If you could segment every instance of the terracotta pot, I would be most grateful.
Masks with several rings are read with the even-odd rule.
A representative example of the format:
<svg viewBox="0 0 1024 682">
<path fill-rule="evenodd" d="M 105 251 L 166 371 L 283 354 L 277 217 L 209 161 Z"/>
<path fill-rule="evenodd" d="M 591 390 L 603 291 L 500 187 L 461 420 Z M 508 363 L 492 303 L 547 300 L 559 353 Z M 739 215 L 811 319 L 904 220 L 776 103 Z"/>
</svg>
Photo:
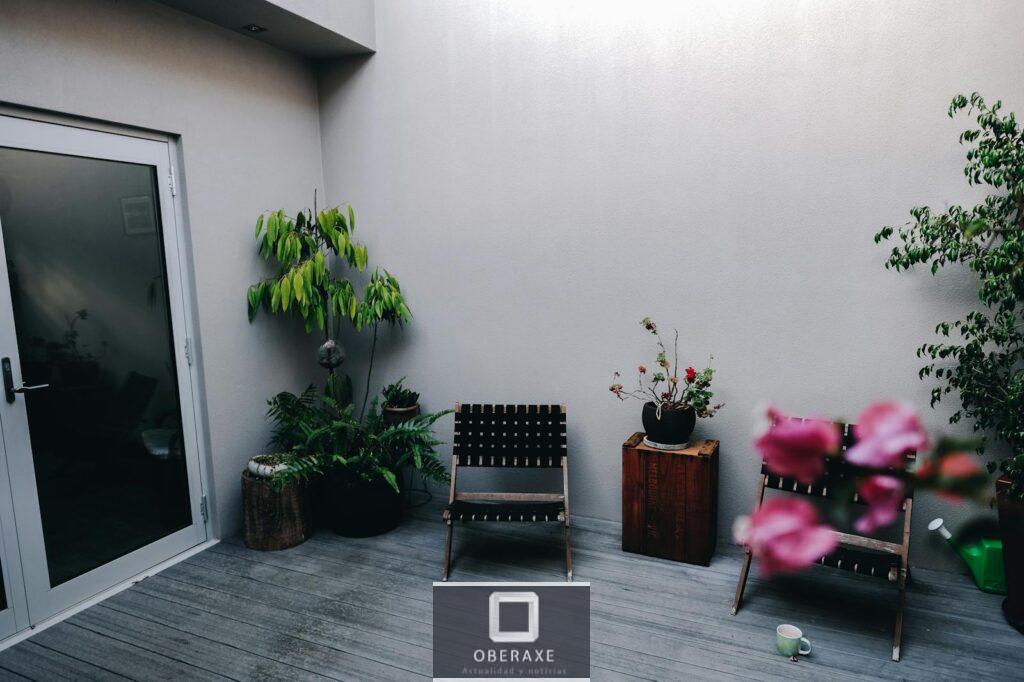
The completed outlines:
<svg viewBox="0 0 1024 682">
<path fill-rule="evenodd" d="M 1004 572 L 1007 584 L 1007 596 L 1002 605 L 1005 618 L 1009 624 L 1024 634 L 1024 500 L 1007 498 L 1007 492 L 1011 482 L 1003 476 L 996 483 L 996 496 L 1003 547 Z"/>
<path fill-rule="evenodd" d="M 410 407 L 402 408 L 396 408 L 385 405 L 383 408 L 383 416 L 385 423 L 391 426 L 403 423 L 419 415 L 421 407 L 417 404 Z"/>
<path fill-rule="evenodd" d="M 693 409 L 674 410 L 662 409 L 659 419 L 655 402 L 648 402 L 643 406 L 642 419 L 644 428 L 648 439 L 653 442 L 666 445 L 676 445 L 686 443 L 693 431 L 696 421 L 696 415 Z"/>
</svg>

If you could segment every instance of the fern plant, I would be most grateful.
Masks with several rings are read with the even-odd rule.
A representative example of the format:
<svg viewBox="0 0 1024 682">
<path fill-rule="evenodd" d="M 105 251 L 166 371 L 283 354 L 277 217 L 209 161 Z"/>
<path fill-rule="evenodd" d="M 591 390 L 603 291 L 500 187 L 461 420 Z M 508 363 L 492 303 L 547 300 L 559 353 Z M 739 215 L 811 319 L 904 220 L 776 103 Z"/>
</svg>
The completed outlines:
<svg viewBox="0 0 1024 682">
<path fill-rule="evenodd" d="M 437 455 L 436 447 L 442 443 L 433 436 L 434 422 L 451 412 L 450 410 L 420 415 L 401 424 L 387 425 L 374 398 L 364 422 L 355 416 L 353 404 L 343 405 L 329 396 L 320 396 L 312 386 L 301 395 L 280 394 L 273 401 L 274 441 L 275 447 L 288 449 L 293 453 L 288 469 L 277 474 L 274 481 L 279 487 L 292 480 L 304 480 L 325 475 L 332 470 L 338 470 L 367 482 L 383 480 L 399 493 L 397 474 L 405 465 L 411 465 L 428 478 L 442 483 L 449 481 L 449 475 Z"/>
</svg>

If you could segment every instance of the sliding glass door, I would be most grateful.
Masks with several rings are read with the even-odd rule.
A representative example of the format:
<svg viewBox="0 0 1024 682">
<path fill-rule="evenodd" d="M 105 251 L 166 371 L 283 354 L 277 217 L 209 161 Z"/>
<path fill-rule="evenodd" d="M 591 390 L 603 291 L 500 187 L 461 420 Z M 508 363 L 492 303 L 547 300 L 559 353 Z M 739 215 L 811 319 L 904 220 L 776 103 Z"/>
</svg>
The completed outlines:
<svg viewBox="0 0 1024 682">
<path fill-rule="evenodd" d="M 207 539 L 201 511 L 197 439 L 174 210 L 170 193 L 170 149 L 168 143 L 0 116 L 0 360 L 4 383 L 0 420 L 29 619 L 35 623 Z"/>
</svg>

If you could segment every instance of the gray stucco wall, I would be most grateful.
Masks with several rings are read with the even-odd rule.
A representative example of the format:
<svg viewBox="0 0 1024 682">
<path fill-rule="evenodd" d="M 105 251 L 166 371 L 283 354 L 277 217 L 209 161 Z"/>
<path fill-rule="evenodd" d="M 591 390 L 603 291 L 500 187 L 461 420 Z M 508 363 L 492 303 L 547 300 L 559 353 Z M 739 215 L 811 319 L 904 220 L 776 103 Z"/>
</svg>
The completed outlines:
<svg viewBox="0 0 1024 682">
<path fill-rule="evenodd" d="M 613 371 L 653 363 L 650 345 L 637 321 L 650 314 L 664 327 L 680 326 L 682 357 L 697 366 L 715 354 L 717 395 L 728 404 L 717 418 L 698 425 L 697 436 L 722 440 L 720 535 L 727 536 L 733 516 L 750 509 L 758 465 L 750 446 L 755 407 L 767 399 L 798 415 L 816 412 L 852 419 L 875 398 L 901 398 L 920 406 L 931 426 L 944 429 L 948 409 L 928 410 L 928 385 L 917 381 L 914 351 L 940 319 L 955 317 L 974 297 L 972 283 L 961 275 L 896 274 L 882 270 L 885 250 L 872 244 L 872 234 L 884 224 L 904 222 L 910 206 L 974 200 L 962 179 L 961 123 L 944 115 L 952 95 L 975 89 L 1024 113 L 1024 56 L 1020 36 L 1024 6 L 1016 2 L 772 2 L 720 7 L 720 3 L 438 2 L 379 1 L 376 9 L 377 55 L 324 67 L 320 83 L 323 154 L 328 197 L 355 203 L 372 259 L 399 276 L 416 318 L 406 331 L 386 336 L 374 385 L 406 374 L 432 410 L 463 401 L 559 401 L 570 406 L 573 499 L 576 513 L 610 519 L 620 516 L 620 443 L 640 426 L 638 404 L 620 404 L 606 391 Z M 960 569 L 948 549 L 929 540 L 925 524 L 941 513 L 954 529 L 964 512 L 923 497 L 915 513 L 913 563 Z M 365 356 L 366 337 L 348 336 L 355 370 Z"/>
<path fill-rule="evenodd" d="M 317 344 L 284 320 L 261 320 L 250 327 L 245 313 L 244 288 L 265 272 L 252 244 L 252 224 L 259 210 L 307 205 L 322 182 L 316 82 L 312 68 L 303 60 L 156 3 L 139 0 L 81 0 L 0 0 L 0 101 L 178 134 L 183 151 L 188 215 L 196 284 L 201 369 L 204 377 L 215 500 L 215 520 L 222 534 L 234 533 L 240 525 L 239 474 L 249 456 L 262 450 L 267 433 L 263 417 L 266 398 L 279 390 L 300 388 L 319 375 L 311 354 Z"/>
</svg>

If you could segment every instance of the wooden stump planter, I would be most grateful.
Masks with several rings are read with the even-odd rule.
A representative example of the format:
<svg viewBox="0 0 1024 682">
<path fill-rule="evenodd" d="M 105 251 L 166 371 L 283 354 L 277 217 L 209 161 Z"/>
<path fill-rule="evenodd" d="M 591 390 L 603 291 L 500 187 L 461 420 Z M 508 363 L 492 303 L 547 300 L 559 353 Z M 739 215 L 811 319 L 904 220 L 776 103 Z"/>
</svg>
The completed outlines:
<svg viewBox="0 0 1024 682">
<path fill-rule="evenodd" d="M 1024 634 L 1024 500 L 1007 499 L 1006 493 L 1010 485 L 1010 480 L 1001 477 L 996 484 L 997 493 L 996 497 L 1003 548 L 1004 571 L 1007 585 L 1007 596 L 1002 605 L 1004 615 L 1008 623 Z"/>
<path fill-rule="evenodd" d="M 643 444 L 644 433 L 635 433 L 622 445 L 622 547 L 625 551 L 706 566 L 710 564 L 716 545 L 719 442 L 711 440 L 695 441 L 683 450 L 660 450 Z"/>
<path fill-rule="evenodd" d="M 296 482 L 289 482 L 279 490 L 275 490 L 271 479 L 256 476 L 247 470 L 242 473 L 244 544 L 251 549 L 269 551 L 286 549 L 302 543 L 311 535 L 312 525 L 310 521 L 309 497 L 306 485 Z"/>
</svg>

